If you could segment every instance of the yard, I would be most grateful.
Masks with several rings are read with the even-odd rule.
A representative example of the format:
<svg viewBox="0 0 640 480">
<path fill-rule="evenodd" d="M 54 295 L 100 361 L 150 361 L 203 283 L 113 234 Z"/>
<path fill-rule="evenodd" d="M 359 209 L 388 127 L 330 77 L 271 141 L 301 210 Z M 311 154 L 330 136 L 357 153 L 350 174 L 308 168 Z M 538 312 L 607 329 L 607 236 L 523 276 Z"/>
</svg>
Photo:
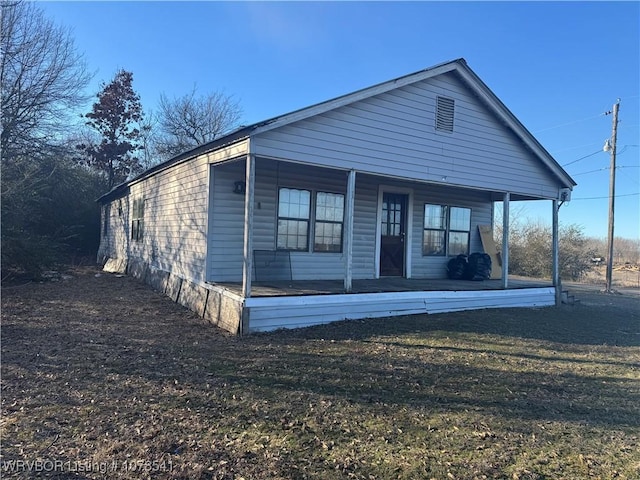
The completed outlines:
<svg viewBox="0 0 640 480">
<path fill-rule="evenodd" d="M 2 477 L 239 479 L 483 479 L 640 478 L 640 296 L 578 292 L 579 304 L 554 308 L 493 310 L 338 323 L 326 326 L 238 338 L 222 332 L 132 278 L 104 274 L 88 267 L 56 282 L 8 287 L 2 290 Z"/>
</svg>

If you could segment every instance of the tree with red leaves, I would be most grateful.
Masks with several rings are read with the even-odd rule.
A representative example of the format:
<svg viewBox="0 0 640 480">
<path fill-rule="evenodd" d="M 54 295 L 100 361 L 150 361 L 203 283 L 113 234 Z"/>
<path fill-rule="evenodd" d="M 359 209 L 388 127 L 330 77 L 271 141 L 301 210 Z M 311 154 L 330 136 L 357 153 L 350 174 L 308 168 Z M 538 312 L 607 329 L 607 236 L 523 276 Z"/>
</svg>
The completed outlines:
<svg viewBox="0 0 640 480">
<path fill-rule="evenodd" d="M 110 83 L 102 86 L 102 90 L 97 94 L 98 100 L 93 106 L 92 111 L 86 114 L 87 124 L 99 134 L 102 139 L 98 142 L 90 142 L 77 147 L 87 154 L 86 162 L 106 175 L 109 189 L 126 180 L 129 175 L 137 173 L 142 169 L 140 158 L 135 154 L 144 148 L 141 144 L 142 139 L 140 126 L 143 120 L 143 113 L 139 95 L 132 89 L 133 73 L 120 69 Z"/>
</svg>

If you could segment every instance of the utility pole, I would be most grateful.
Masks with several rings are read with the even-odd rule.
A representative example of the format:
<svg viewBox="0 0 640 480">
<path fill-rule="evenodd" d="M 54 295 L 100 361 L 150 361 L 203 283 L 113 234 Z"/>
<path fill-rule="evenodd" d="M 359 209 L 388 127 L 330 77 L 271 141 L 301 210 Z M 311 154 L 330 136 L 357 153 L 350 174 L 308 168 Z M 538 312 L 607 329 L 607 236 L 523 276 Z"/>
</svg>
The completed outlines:
<svg viewBox="0 0 640 480">
<path fill-rule="evenodd" d="M 612 276 L 613 266 L 614 244 L 614 217 L 615 195 L 615 180 L 616 158 L 616 146 L 617 136 L 618 114 L 620 101 L 619 99 L 613 106 L 612 134 L 611 138 L 611 142 L 609 146 L 610 152 L 610 176 L 609 199 L 609 212 L 608 235 L 608 250 L 606 276 L 606 286 L 605 291 L 612 294 Z"/>
</svg>

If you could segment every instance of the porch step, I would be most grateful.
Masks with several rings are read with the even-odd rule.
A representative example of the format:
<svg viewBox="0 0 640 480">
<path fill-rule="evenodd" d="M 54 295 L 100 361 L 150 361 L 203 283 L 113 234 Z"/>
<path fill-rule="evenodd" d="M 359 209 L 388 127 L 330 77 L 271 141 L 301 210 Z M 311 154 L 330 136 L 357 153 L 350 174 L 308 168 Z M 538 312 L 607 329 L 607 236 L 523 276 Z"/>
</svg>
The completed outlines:
<svg viewBox="0 0 640 480">
<path fill-rule="evenodd" d="M 579 300 L 575 298 L 575 296 L 570 294 L 569 291 L 562 291 L 561 296 L 561 302 L 564 304 L 573 305 L 579 303 Z"/>
</svg>

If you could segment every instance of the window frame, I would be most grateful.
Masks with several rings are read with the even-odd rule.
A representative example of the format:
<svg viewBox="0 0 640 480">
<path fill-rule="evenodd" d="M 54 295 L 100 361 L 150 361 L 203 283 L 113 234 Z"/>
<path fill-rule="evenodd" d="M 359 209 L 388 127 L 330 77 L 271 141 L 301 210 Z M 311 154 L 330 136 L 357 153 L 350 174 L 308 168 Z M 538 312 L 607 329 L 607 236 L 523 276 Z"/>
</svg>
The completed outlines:
<svg viewBox="0 0 640 480">
<path fill-rule="evenodd" d="M 344 227 L 346 211 L 346 193 L 327 190 L 316 190 L 308 188 L 285 186 L 278 186 L 278 197 L 276 205 L 276 213 L 275 246 L 276 250 L 283 251 L 328 254 L 339 254 L 343 253 L 344 245 Z M 307 218 L 290 217 L 280 216 L 280 206 L 282 190 L 295 190 L 309 193 L 309 210 Z M 289 248 L 279 246 L 278 241 L 280 234 L 280 222 L 283 221 L 297 221 L 306 222 L 306 235 L 307 237 L 306 248 Z M 334 195 L 342 197 L 342 217 L 341 221 L 318 219 L 318 196 L 321 194 Z M 316 236 L 318 224 L 335 225 L 340 225 L 340 239 L 339 248 L 333 250 L 329 249 L 325 250 L 316 248 Z"/>
<path fill-rule="evenodd" d="M 143 196 L 139 198 L 134 198 L 132 204 L 131 234 L 131 239 L 136 242 L 141 242 L 144 238 L 144 214 L 145 200 Z"/>
<path fill-rule="evenodd" d="M 447 252 L 447 234 L 448 212 L 448 206 L 446 205 L 429 203 L 425 203 L 423 211 L 423 225 L 422 256 L 446 256 Z M 440 253 L 431 252 L 427 253 L 425 251 L 425 232 L 440 232 L 442 235 L 442 242 L 443 248 Z M 440 207 L 444 213 L 441 217 L 442 219 L 442 226 L 438 228 L 427 226 L 426 218 L 427 210 L 429 206 L 434 207 Z"/>
<path fill-rule="evenodd" d="M 346 199 L 346 194 L 341 193 L 317 190 L 314 193 L 315 200 L 313 204 L 314 206 L 313 219 L 314 217 L 313 226 L 313 253 L 343 253 L 344 235 L 344 227 Z M 330 220 L 318 220 L 318 195 L 323 194 L 342 197 L 342 217 L 340 221 Z M 336 225 L 340 225 L 340 239 L 337 250 L 324 250 L 316 248 L 316 241 L 317 225 L 319 224 Z"/>
<path fill-rule="evenodd" d="M 425 203 L 423 212 L 423 229 L 422 256 L 436 257 L 437 256 L 456 256 L 461 253 L 467 255 L 470 253 L 472 208 L 455 205 L 447 205 L 432 203 Z M 426 252 L 425 247 L 426 232 L 442 232 L 443 238 L 443 251 L 436 253 Z M 427 225 L 426 218 L 427 209 L 430 205 L 442 208 L 445 212 L 443 220 L 443 227 L 439 228 L 435 228 Z M 468 230 L 456 228 L 452 228 L 452 213 L 457 209 L 468 211 Z M 467 239 L 465 252 L 457 251 L 452 253 L 451 249 L 452 241 L 452 234 L 467 234 Z"/>
<path fill-rule="evenodd" d="M 310 228 L 311 220 L 313 192 L 309 189 L 288 187 L 278 187 L 278 200 L 276 206 L 276 239 L 275 237 L 276 250 L 299 252 L 308 252 L 309 248 L 311 233 Z M 280 216 L 280 203 L 282 196 L 282 191 L 284 190 L 306 192 L 309 194 L 309 203 L 307 216 L 306 218 L 300 217 Z M 279 245 L 280 231 L 280 221 L 287 221 L 306 222 L 306 244 L 304 248 L 298 248 L 280 247 Z"/>
<path fill-rule="evenodd" d="M 472 212 L 470 207 L 449 206 L 449 216 L 447 238 L 447 252 L 448 256 L 456 256 L 460 254 L 469 255 L 471 238 L 471 216 Z M 453 209 L 464 210 L 468 211 L 468 230 L 463 230 L 455 228 L 452 228 L 452 222 L 451 220 Z M 451 252 L 451 243 L 452 245 L 451 237 L 451 233 L 456 234 L 462 233 L 467 235 L 466 248 L 464 252 L 460 251 L 456 252 Z"/>
<path fill-rule="evenodd" d="M 110 230 L 110 213 L 111 209 L 110 208 L 110 204 L 105 204 L 103 208 L 103 215 L 102 236 L 103 238 L 107 238 L 109 236 Z"/>
</svg>

